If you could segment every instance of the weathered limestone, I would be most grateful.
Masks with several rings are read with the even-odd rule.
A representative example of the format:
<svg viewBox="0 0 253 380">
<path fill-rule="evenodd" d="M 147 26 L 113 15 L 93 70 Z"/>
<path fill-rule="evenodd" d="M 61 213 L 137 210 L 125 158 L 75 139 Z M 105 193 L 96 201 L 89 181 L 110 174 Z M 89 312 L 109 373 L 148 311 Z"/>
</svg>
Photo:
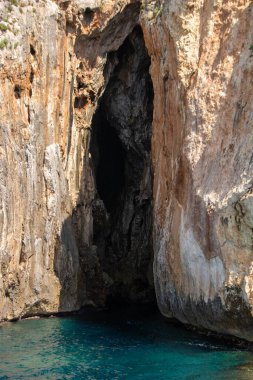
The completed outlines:
<svg viewBox="0 0 253 380">
<path fill-rule="evenodd" d="M 90 128 L 96 103 L 104 88 L 104 77 L 103 72 L 108 52 L 119 48 L 138 22 L 140 5 L 129 1 L 105 2 L 45 1 L 36 4 L 23 1 L 12 6 L 5 0 L 0 7 L 2 20 L 8 27 L 0 39 L 1 53 L 0 61 L 1 137 L 0 217 L 1 253 L 0 288 L 0 319 L 11 319 L 33 314 L 75 310 L 86 304 L 104 304 L 103 293 L 107 287 L 108 279 L 105 274 L 100 278 L 101 282 L 95 300 L 86 292 L 86 282 L 100 274 L 93 244 L 93 229 L 92 204 L 95 197 L 94 181 L 89 154 Z"/>
<path fill-rule="evenodd" d="M 93 243 L 93 225 L 92 206 L 96 192 L 91 159 L 89 155 L 90 129 L 96 106 L 106 87 L 104 72 L 108 53 L 118 50 L 140 19 L 146 45 L 151 58 L 151 74 L 154 91 L 154 108 L 152 133 L 153 195 L 153 225 L 154 277 L 159 308 L 166 316 L 174 316 L 184 322 L 240 336 L 252 340 L 253 271 L 252 231 L 253 227 L 252 164 L 252 129 L 253 107 L 252 92 L 253 60 L 251 53 L 253 22 L 251 0 L 216 0 L 122 1 L 43 1 L 30 4 L 25 0 L 17 6 L 8 7 L 9 2 L 5 0 L 0 5 L 1 23 L 8 26 L 7 31 L 2 30 L 0 40 L 0 248 L 0 319 L 10 319 L 32 314 L 76 309 L 88 303 L 103 304 L 110 279 L 100 271 L 98 258 Z M 95 298 L 87 292 L 87 279 L 101 275 Z"/>
<path fill-rule="evenodd" d="M 216 1 L 174 1 L 164 2 L 161 14 L 155 21 L 148 23 L 144 14 L 143 26 L 147 44 L 152 60 L 151 72 L 155 94 L 153 132 L 154 202 L 154 274 L 158 304 L 163 314 L 172 315 L 184 322 L 252 339 L 252 233 L 251 221 L 252 197 L 252 99 L 251 95 L 253 61 L 249 49 L 252 43 L 252 2 L 239 0 L 226 2 Z"/>
</svg>

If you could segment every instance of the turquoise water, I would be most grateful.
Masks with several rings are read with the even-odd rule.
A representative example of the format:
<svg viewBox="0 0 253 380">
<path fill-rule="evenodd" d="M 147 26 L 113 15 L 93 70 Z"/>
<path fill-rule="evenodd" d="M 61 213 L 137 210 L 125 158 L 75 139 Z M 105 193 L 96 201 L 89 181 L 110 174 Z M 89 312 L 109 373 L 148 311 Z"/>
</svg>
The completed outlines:
<svg viewBox="0 0 253 380">
<path fill-rule="evenodd" d="M 0 380 L 11 379 L 15 380 L 24 379 L 84 379 L 91 380 L 134 379 L 156 380 L 169 379 L 173 380 L 218 379 L 240 380 L 253 379 L 252 365 L 253 355 L 249 350 L 230 347 L 218 341 L 212 340 L 189 331 L 180 326 L 170 324 L 158 315 L 132 316 L 123 313 L 116 315 L 103 313 L 90 316 L 26 320 L 15 323 L 10 323 L 0 328 Z"/>
</svg>

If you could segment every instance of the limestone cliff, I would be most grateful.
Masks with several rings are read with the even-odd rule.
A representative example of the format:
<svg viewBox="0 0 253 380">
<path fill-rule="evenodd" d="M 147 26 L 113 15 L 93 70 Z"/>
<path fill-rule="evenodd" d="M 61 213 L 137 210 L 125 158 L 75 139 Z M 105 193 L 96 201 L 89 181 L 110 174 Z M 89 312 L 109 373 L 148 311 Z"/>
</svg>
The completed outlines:
<svg viewBox="0 0 253 380">
<path fill-rule="evenodd" d="M 108 298 L 120 292 L 126 300 L 152 300 L 152 277 L 150 268 L 154 256 L 153 274 L 158 305 L 164 315 L 176 317 L 183 322 L 252 339 L 253 278 L 252 269 L 253 256 L 252 135 L 253 103 L 252 96 L 253 60 L 250 48 L 253 42 L 252 2 L 248 0 L 175 0 L 163 1 L 61 0 L 55 1 L 3 0 L 0 5 L 0 243 L 0 319 L 13 319 L 28 315 L 78 309 L 87 304 L 104 305 Z M 113 177 L 103 181 L 101 173 L 110 173 L 103 164 L 103 141 L 112 146 L 110 152 L 118 182 Z M 101 125 L 107 133 L 100 135 Z"/>
<path fill-rule="evenodd" d="M 252 126 L 252 84 L 253 64 L 250 47 L 252 43 L 252 1 L 176 1 L 164 2 L 163 10 L 155 25 L 144 22 L 146 42 L 152 57 L 151 73 L 154 87 L 154 112 L 152 153 L 154 173 L 154 276 L 159 307 L 164 315 L 173 316 L 184 322 L 252 339 L 252 199 L 252 145 L 253 141 Z"/>
</svg>

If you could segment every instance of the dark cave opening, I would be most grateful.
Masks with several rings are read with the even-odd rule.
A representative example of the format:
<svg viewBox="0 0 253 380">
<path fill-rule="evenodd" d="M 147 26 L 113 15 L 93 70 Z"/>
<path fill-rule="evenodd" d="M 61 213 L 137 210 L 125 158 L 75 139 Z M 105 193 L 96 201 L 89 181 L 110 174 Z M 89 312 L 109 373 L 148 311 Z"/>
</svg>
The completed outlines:
<svg viewBox="0 0 253 380">
<path fill-rule="evenodd" d="M 111 127 L 102 110 L 100 107 L 97 111 L 93 121 L 93 137 L 91 145 L 91 150 L 95 174 L 97 191 L 99 196 L 103 201 L 107 211 L 111 214 L 115 209 L 120 199 L 120 197 L 124 184 L 124 177 L 125 155 L 124 149 L 121 142 L 114 129 Z"/>
<path fill-rule="evenodd" d="M 126 39 L 118 51 L 108 54 L 106 67 L 104 71 L 106 86 L 105 90 L 100 99 L 92 121 L 90 150 L 94 180 L 96 187 L 96 196 L 93 203 L 93 242 L 99 262 L 100 278 L 106 278 L 105 291 L 105 300 L 120 300 L 140 303 L 153 302 L 155 298 L 154 293 L 152 264 L 153 260 L 152 237 L 152 177 L 151 154 L 151 129 L 153 117 L 153 86 L 149 72 L 150 58 L 147 52 L 141 28 L 138 25 Z"/>
</svg>

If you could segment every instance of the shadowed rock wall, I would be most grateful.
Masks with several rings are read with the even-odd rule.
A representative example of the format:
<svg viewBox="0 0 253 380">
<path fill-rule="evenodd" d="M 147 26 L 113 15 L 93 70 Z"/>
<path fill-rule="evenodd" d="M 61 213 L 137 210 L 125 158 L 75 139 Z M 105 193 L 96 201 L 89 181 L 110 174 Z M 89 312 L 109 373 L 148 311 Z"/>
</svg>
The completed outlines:
<svg viewBox="0 0 253 380">
<path fill-rule="evenodd" d="M 141 30 L 137 26 L 117 52 L 109 54 L 104 76 L 108 77 L 108 67 L 114 67 L 105 91 L 100 101 L 92 123 L 92 129 L 91 152 L 96 180 L 98 198 L 94 200 L 93 209 L 93 219 L 94 237 L 93 242 L 97 247 L 101 265 L 112 280 L 110 295 L 117 299 L 125 298 L 130 300 L 147 302 L 153 299 L 152 288 L 152 188 L 151 149 L 151 129 L 153 113 L 153 89 L 149 72 L 150 60 L 147 54 Z M 101 214 L 103 219 L 105 223 L 101 223 Z"/>
</svg>

